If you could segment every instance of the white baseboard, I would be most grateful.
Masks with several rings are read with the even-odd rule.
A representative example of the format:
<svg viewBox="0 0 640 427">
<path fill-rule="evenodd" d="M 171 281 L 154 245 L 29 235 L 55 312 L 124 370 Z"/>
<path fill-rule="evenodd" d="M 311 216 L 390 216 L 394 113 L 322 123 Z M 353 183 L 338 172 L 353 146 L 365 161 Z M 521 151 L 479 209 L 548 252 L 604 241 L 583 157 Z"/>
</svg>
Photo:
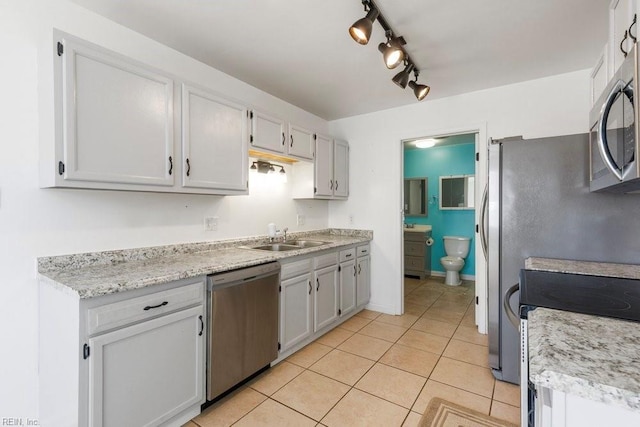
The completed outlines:
<svg viewBox="0 0 640 427">
<path fill-rule="evenodd" d="M 459 276 L 464 280 L 475 281 L 475 275 L 471 275 L 463 274 Z M 440 277 L 444 277 L 446 276 L 446 272 L 436 271 L 432 271 L 431 274 L 431 276 Z"/>
</svg>

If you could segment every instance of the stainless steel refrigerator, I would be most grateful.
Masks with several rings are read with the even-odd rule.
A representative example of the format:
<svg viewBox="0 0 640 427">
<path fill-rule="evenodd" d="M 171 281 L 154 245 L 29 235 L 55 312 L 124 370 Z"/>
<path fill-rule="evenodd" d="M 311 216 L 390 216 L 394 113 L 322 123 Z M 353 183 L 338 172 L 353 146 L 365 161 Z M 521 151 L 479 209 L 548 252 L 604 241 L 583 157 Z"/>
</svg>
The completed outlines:
<svg viewBox="0 0 640 427">
<path fill-rule="evenodd" d="M 488 201 L 485 208 L 488 219 L 488 258 L 489 361 L 495 378 L 519 384 L 519 331 L 508 321 L 503 306 L 505 294 L 517 282 L 526 257 L 538 257 L 640 264 L 640 195 L 630 194 L 590 193 L 589 188 L 589 161 L 588 134 L 575 135 L 529 140 L 513 140 L 491 141 L 489 149 Z M 511 299 L 511 305 L 517 313 L 519 296 L 517 292 Z"/>
</svg>

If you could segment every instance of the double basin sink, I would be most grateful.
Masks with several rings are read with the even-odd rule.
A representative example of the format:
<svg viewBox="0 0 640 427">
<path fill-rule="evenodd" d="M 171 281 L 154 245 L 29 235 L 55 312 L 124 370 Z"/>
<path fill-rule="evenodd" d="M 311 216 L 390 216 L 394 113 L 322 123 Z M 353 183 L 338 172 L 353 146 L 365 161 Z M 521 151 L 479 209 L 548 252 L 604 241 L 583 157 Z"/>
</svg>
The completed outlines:
<svg viewBox="0 0 640 427">
<path fill-rule="evenodd" d="M 246 248 L 267 251 L 283 251 L 298 250 L 306 248 L 315 247 L 327 244 L 327 242 L 311 240 L 293 240 L 280 243 L 271 243 L 263 245 L 248 247 Z"/>
</svg>

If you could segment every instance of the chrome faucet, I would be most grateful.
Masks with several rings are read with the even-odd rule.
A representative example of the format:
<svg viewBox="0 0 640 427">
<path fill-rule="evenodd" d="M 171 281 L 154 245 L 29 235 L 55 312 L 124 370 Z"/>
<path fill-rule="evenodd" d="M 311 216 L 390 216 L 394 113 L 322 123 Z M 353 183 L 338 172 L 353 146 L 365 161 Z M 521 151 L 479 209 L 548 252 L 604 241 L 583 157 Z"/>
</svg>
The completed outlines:
<svg viewBox="0 0 640 427">
<path fill-rule="evenodd" d="M 288 227 L 284 227 L 283 230 L 282 229 L 284 235 L 283 242 L 286 242 L 287 240 L 287 235 Z"/>
</svg>

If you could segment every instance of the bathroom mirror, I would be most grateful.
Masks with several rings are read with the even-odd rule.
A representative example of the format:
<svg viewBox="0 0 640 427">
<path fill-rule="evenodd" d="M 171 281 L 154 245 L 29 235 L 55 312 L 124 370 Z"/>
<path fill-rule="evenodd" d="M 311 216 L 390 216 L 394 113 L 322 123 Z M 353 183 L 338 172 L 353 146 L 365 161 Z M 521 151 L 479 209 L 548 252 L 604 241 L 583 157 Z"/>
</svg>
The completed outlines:
<svg viewBox="0 0 640 427">
<path fill-rule="evenodd" d="M 474 209 L 475 205 L 474 195 L 475 181 L 474 175 L 459 175 L 455 176 L 440 176 L 440 209 L 449 210 Z"/>
<path fill-rule="evenodd" d="M 427 216 L 427 209 L 426 205 L 427 195 L 427 177 L 421 177 L 419 178 L 408 178 L 404 180 L 404 212 L 405 216 Z"/>
</svg>

